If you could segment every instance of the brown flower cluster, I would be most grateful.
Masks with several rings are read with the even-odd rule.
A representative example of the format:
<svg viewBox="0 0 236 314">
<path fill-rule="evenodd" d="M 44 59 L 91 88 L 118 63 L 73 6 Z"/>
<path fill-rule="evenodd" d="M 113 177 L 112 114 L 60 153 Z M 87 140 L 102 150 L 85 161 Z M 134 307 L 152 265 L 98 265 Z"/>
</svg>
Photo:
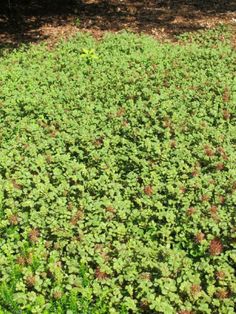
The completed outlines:
<svg viewBox="0 0 236 314">
<path fill-rule="evenodd" d="M 144 193 L 148 196 L 152 196 L 153 192 L 153 187 L 150 185 L 148 185 L 144 187 Z"/>
<path fill-rule="evenodd" d="M 31 229 L 29 233 L 29 237 L 30 241 L 34 243 L 38 242 L 40 233 L 38 229 L 34 228 L 32 229 Z"/>
</svg>

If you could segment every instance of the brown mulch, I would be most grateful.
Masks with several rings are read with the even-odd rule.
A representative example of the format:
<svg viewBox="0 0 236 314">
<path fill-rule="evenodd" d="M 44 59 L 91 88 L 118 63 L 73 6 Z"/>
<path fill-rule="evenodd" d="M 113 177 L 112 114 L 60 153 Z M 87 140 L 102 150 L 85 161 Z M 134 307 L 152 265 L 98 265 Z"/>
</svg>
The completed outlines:
<svg viewBox="0 0 236 314">
<path fill-rule="evenodd" d="M 45 2 L 33 1 L 30 6 L 20 5 L 16 7 L 12 20 L 5 14 L 0 15 L 0 46 L 17 46 L 22 43 L 34 43 L 45 41 L 52 47 L 60 38 L 68 38 L 80 31 L 86 31 L 92 33 L 96 38 L 100 38 L 108 31 L 117 32 L 124 29 L 134 31 L 139 33 L 144 32 L 152 35 L 158 39 L 163 40 L 175 40 L 175 36 L 184 32 L 210 28 L 215 26 L 221 23 L 236 26 L 236 12 L 234 6 L 235 2 L 230 0 L 226 1 L 213 1 L 207 6 L 206 1 L 196 0 L 189 1 L 153 0 L 136 1 L 116 0 L 109 0 L 105 1 L 97 0 L 83 0 L 80 4 L 67 6 L 59 4 L 53 7 L 49 5 L 45 6 Z"/>
</svg>

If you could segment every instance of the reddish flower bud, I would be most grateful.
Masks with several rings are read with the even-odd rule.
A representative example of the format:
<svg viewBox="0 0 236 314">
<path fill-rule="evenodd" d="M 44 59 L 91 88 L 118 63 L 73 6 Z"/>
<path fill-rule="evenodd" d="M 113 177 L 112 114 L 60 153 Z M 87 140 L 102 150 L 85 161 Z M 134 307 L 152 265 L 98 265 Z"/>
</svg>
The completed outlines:
<svg viewBox="0 0 236 314">
<path fill-rule="evenodd" d="M 99 280 L 103 280 L 108 278 L 109 277 L 108 274 L 102 271 L 101 270 L 98 266 L 95 271 L 95 277 Z"/>
<path fill-rule="evenodd" d="M 210 255 L 214 256 L 219 255 L 221 254 L 223 250 L 223 246 L 220 240 L 216 238 L 212 240 L 211 240 L 209 249 Z"/>
<path fill-rule="evenodd" d="M 153 187 L 150 185 L 146 186 L 144 188 L 144 193 L 149 196 L 152 196 L 153 192 Z"/>
<path fill-rule="evenodd" d="M 34 243 L 38 241 L 39 235 L 40 234 L 38 229 L 34 229 L 36 228 L 32 229 L 31 229 L 29 233 L 29 238 L 31 242 L 35 242 Z"/>
<path fill-rule="evenodd" d="M 218 209 L 216 205 L 212 205 L 210 208 L 210 213 L 212 214 L 216 214 Z"/>
<path fill-rule="evenodd" d="M 217 271 L 216 274 L 215 273 L 217 279 L 219 280 L 223 280 L 225 278 L 225 274 L 224 271 Z"/>
<path fill-rule="evenodd" d="M 109 205 L 111 206 L 107 206 L 106 209 L 107 211 L 111 213 L 115 213 L 116 211 L 116 210 L 113 206 Z"/>
<path fill-rule="evenodd" d="M 230 112 L 226 109 L 224 110 L 223 111 L 223 117 L 225 120 L 229 120 L 231 116 Z"/>
<path fill-rule="evenodd" d="M 220 162 L 216 164 L 216 169 L 220 171 L 224 169 L 224 163 Z"/>
<path fill-rule="evenodd" d="M 214 150 L 213 149 L 209 147 L 205 147 L 204 149 L 205 155 L 209 157 L 213 157 L 214 155 Z"/>
<path fill-rule="evenodd" d="M 55 300 L 59 300 L 62 296 L 62 292 L 60 291 L 55 291 L 53 294 L 53 296 Z"/>
<path fill-rule="evenodd" d="M 205 238 L 205 234 L 201 232 L 200 232 L 195 235 L 195 239 L 196 243 L 200 244 Z"/>
<path fill-rule="evenodd" d="M 84 214 L 82 210 L 78 210 L 75 214 L 71 219 L 70 223 L 73 225 L 76 225 L 78 221 L 83 219 L 84 218 Z"/>
<path fill-rule="evenodd" d="M 16 180 L 12 180 L 13 187 L 16 189 L 20 190 L 24 187 L 22 185 L 16 182 Z"/>
<path fill-rule="evenodd" d="M 121 116 L 125 115 L 126 111 L 125 108 L 121 107 L 116 113 L 117 118 L 118 117 L 122 117 Z"/>
<path fill-rule="evenodd" d="M 193 284 L 191 287 L 191 293 L 194 297 L 195 296 L 200 293 L 201 289 L 202 289 L 200 285 L 196 284 Z"/>
<path fill-rule="evenodd" d="M 225 103 L 230 101 L 230 92 L 228 87 L 225 87 L 222 98 L 223 102 Z"/>
<path fill-rule="evenodd" d="M 25 257 L 21 256 L 18 256 L 16 260 L 16 263 L 22 266 L 24 266 L 26 263 Z"/>
<path fill-rule="evenodd" d="M 205 194 L 201 196 L 201 200 L 202 202 L 206 202 L 209 201 L 210 197 L 206 194 Z"/>
<path fill-rule="evenodd" d="M 17 225 L 19 221 L 18 222 L 18 218 L 17 215 L 11 215 L 8 219 L 11 225 Z"/>
<path fill-rule="evenodd" d="M 189 207 L 191 208 L 188 208 L 186 212 L 188 216 L 192 216 L 196 211 L 197 210 L 193 207 Z"/>
<path fill-rule="evenodd" d="M 35 276 L 27 276 L 26 279 L 26 285 L 30 288 L 34 287 L 36 283 L 36 279 Z"/>
<path fill-rule="evenodd" d="M 223 195 L 219 195 L 218 198 L 218 200 L 220 204 L 224 204 L 225 200 L 225 197 Z"/>
<path fill-rule="evenodd" d="M 228 290 L 226 289 L 221 289 L 216 292 L 216 297 L 223 300 L 224 299 L 229 298 L 230 294 Z"/>
<path fill-rule="evenodd" d="M 183 194 L 186 192 L 186 188 L 183 186 L 181 187 L 180 188 L 180 193 Z"/>
</svg>

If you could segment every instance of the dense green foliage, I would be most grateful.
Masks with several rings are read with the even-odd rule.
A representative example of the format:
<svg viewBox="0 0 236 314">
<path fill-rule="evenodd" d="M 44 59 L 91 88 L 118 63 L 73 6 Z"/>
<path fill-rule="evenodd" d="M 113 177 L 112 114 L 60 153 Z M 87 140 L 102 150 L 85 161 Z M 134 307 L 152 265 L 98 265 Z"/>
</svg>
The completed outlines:
<svg viewBox="0 0 236 314">
<path fill-rule="evenodd" d="M 107 35 L 100 43 L 81 33 L 73 40 L 61 43 L 50 52 L 45 46 L 34 46 L 3 55 L 0 59 L 0 260 L 0 313 L 185 313 L 208 313 L 233 314 L 236 289 L 235 269 L 236 255 L 236 228 L 235 224 L 236 176 L 236 114 L 235 53 L 230 44 L 230 32 L 222 27 L 215 30 L 180 37 L 180 44 L 162 44 L 149 37 L 126 33 Z"/>
</svg>

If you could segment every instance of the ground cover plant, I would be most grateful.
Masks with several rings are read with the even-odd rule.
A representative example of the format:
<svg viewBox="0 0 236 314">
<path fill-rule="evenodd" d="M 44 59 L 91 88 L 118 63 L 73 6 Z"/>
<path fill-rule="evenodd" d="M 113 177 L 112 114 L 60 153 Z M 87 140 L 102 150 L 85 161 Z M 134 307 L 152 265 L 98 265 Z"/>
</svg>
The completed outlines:
<svg viewBox="0 0 236 314">
<path fill-rule="evenodd" d="M 236 247 L 235 203 L 236 199 L 236 123 L 236 107 L 235 52 L 231 45 L 231 31 L 222 26 L 214 30 L 180 36 L 178 44 L 162 44 L 147 36 L 139 36 L 131 33 L 111 34 L 98 42 L 83 33 L 49 51 L 45 45 L 19 49 L 11 53 L 3 52 L 0 58 L 0 308 L 0 313 L 179 313 L 184 314 L 197 313 L 234 314 L 235 309 L 236 281 L 235 277 Z"/>
</svg>

